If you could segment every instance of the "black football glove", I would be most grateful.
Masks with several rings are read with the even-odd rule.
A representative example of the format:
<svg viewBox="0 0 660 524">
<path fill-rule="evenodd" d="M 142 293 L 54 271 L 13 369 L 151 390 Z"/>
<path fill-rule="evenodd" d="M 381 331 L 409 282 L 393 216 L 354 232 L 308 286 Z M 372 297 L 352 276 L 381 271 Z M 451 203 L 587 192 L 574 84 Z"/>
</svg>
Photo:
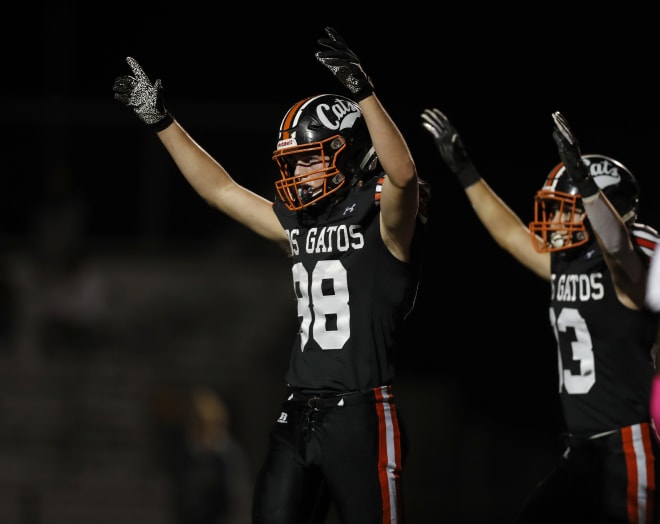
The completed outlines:
<svg viewBox="0 0 660 524">
<path fill-rule="evenodd" d="M 329 38 L 322 38 L 318 40 L 319 45 L 327 49 L 316 52 L 316 56 L 317 60 L 329 69 L 332 73 L 351 93 L 354 100 L 358 102 L 369 96 L 373 93 L 374 89 L 373 85 L 370 79 L 364 71 L 356 54 L 349 48 L 343 38 L 332 27 L 326 27 L 325 30 Z"/>
<path fill-rule="evenodd" d="M 448 167 L 457 177 L 461 185 L 464 189 L 479 181 L 481 177 L 474 166 L 467 154 L 459 134 L 449 120 L 440 110 L 435 108 L 424 110 L 421 115 L 422 121 L 422 125 L 432 136 L 439 152 L 444 161 Z"/>
<path fill-rule="evenodd" d="M 153 85 L 136 60 L 127 56 L 126 60 L 134 76 L 125 75 L 116 78 L 113 87 L 115 100 L 133 109 L 142 122 L 150 126 L 157 131 L 161 131 L 171 124 L 173 119 L 164 106 L 162 81 L 158 78 Z"/>
<path fill-rule="evenodd" d="M 565 117 L 559 112 L 554 112 L 552 115 L 554 126 L 552 135 L 557 146 L 560 158 L 566 169 L 566 172 L 578 189 L 580 195 L 583 199 L 591 197 L 597 194 L 599 189 L 582 158 L 579 145 L 572 132 Z"/>
</svg>

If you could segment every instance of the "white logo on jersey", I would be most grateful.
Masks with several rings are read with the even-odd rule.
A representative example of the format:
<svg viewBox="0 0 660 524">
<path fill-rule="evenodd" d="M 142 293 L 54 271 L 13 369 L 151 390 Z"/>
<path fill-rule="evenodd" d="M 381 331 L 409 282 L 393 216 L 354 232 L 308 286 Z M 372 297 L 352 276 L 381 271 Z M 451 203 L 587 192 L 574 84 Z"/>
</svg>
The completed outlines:
<svg viewBox="0 0 660 524">
<path fill-rule="evenodd" d="M 286 424 L 288 416 L 287 413 L 283 412 L 281 412 L 281 413 L 278 419 L 277 418 L 277 423 L 279 423 Z"/>
<path fill-rule="evenodd" d="M 351 213 L 355 210 L 356 204 L 356 203 L 354 203 L 350 206 L 345 208 L 344 212 L 343 213 L 344 217 L 347 213 Z"/>
</svg>

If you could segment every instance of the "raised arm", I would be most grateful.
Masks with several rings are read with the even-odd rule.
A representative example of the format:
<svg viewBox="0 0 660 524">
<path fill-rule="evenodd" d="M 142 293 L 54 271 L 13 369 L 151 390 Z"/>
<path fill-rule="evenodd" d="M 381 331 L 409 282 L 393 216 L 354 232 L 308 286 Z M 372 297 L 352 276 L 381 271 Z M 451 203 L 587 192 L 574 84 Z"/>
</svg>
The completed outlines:
<svg viewBox="0 0 660 524">
<path fill-rule="evenodd" d="M 552 114 L 554 124 L 553 137 L 557 146 L 560 158 L 566 168 L 567 173 L 579 191 L 588 219 L 605 257 L 606 263 L 611 271 L 619 299 L 626 304 L 638 308 L 643 307 L 645 298 L 647 267 L 638 251 L 634 248 L 630 233 L 624 221 L 607 197 L 600 189 L 590 172 L 582 157 L 579 145 L 565 118 L 559 111 Z"/>
<path fill-rule="evenodd" d="M 501 198 L 497 195 L 480 175 L 467 153 L 459 134 L 446 116 L 437 108 L 425 109 L 421 115 L 423 128 L 430 133 L 441 156 L 448 168 L 457 178 L 479 219 L 498 245 L 508 252 L 523 265 L 546 280 L 550 280 L 550 257 L 548 253 L 540 253 L 535 250 L 529 229 Z"/>
<path fill-rule="evenodd" d="M 383 185 L 380 203 L 381 209 L 381 235 L 392 254 L 401 260 L 408 260 L 410 244 L 413 236 L 418 208 L 419 190 L 415 164 L 405 139 L 375 94 L 373 83 L 364 71 L 358 58 L 333 28 L 326 28 L 327 38 L 318 39 L 322 50 L 316 53 L 317 60 L 328 68 L 333 74 L 350 92 L 353 99 L 359 103 L 379 161 L 386 175 Z"/>
<path fill-rule="evenodd" d="M 286 235 L 273 211 L 271 202 L 236 183 L 220 163 L 215 160 L 196 142 L 188 134 L 165 108 L 162 83 L 160 79 L 152 83 L 136 60 L 128 56 L 127 61 L 133 75 L 120 76 L 116 79 L 113 87 L 115 99 L 133 110 L 141 121 L 154 130 L 181 172 L 193 188 L 207 203 L 261 236 L 278 243 L 284 247 L 288 246 Z"/>
</svg>

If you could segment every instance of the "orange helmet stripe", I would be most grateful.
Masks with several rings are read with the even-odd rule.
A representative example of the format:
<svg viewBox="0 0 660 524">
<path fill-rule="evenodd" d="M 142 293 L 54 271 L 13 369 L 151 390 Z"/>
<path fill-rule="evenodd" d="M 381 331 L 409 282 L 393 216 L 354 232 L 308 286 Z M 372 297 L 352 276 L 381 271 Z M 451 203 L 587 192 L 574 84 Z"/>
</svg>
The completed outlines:
<svg viewBox="0 0 660 524">
<path fill-rule="evenodd" d="M 290 130 L 292 126 L 292 122 L 299 110 L 311 97 L 300 101 L 293 106 L 287 114 L 284 119 L 281 126 L 282 134 L 279 140 L 285 140 L 291 138 Z"/>
</svg>

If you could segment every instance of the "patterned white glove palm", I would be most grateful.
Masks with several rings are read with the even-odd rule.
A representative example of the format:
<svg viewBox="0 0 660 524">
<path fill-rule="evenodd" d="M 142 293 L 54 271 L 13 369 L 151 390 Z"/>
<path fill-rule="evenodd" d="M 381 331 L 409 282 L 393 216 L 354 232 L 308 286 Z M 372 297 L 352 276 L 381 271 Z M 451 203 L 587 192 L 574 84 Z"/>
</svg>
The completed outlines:
<svg viewBox="0 0 660 524">
<path fill-rule="evenodd" d="M 153 85 L 137 61 L 131 57 L 127 57 L 126 60 L 134 75 L 126 75 L 117 77 L 113 86 L 115 100 L 133 109 L 141 121 L 159 131 L 164 129 L 172 123 L 173 119 L 164 106 L 163 87 L 160 79 L 156 80 Z"/>
</svg>

